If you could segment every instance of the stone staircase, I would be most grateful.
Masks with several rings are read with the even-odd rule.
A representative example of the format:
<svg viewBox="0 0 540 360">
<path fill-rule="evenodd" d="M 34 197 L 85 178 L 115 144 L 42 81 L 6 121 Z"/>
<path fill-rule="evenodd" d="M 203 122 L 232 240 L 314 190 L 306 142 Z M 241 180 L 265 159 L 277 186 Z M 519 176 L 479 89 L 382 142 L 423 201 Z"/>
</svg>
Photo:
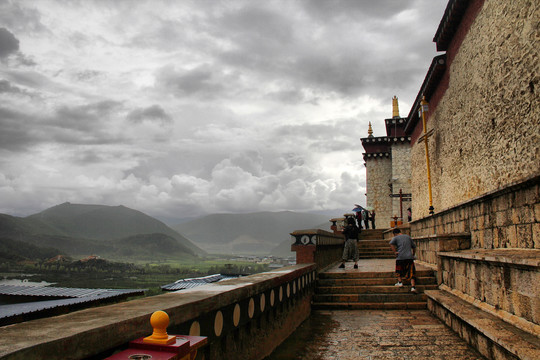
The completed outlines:
<svg viewBox="0 0 540 360">
<path fill-rule="evenodd" d="M 410 292 L 410 286 L 395 287 L 396 278 L 394 272 L 390 271 L 384 272 L 363 272 L 355 270 L 349 271 L 319 273 L 319 276 L 312 305 L 313 309 L 427 309 L 427 298 L 423 291 L 437 289 L 436 279 L 432 270 L 417 270 L 417 294 Z"/>
<path fill-rule="evenodd" d="M 358 245 L 360 258 L 359 263 L 361 269 L 351 269 L 351 264 L 347 265 L 348 270 L 334 269 L 319 274 L 312 306 L 316 309 L 427 309 L 427 299 L 424 290 L 437 290 L 436 278 L 433 271 L 429 269 L 417 269 L 417 293 L 411 293 L 411 286 L 395 287 L 396 279 L 393 269 L 394 262 L 390 260 L 395 258 L 387 240 L 382 240 L 384 229 L 370 229 L 362 231 Z"/>
<path fill-rule="evenodd" d="M 384 229 L 365 229 L 361 231 L 360 240 L 358 241 L 359 257 L 360 259 L 377 258 L 396 258 L 390 247 L 387 240 L 383 240 L 383 235 Z"/>
<path fill-rule="evenodd" d="M 392 250 L 389 245 L 389 242 L 385 240 L 358 240 L 359 257 L 360 259 L 379 258 L 396 258 Z"/>
</svg>

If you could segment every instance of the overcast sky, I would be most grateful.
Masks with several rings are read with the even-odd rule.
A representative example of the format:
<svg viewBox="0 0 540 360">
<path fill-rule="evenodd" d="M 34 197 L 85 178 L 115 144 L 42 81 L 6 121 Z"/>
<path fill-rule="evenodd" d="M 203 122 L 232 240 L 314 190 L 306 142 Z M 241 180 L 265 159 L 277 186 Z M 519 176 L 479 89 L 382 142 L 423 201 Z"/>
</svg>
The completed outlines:
<svg viewBox="0 0 540 360">
<path fill-rule="evenodd" d="M 350 211 L 354 203 L 365 204 L 365 170 L 360 139 L 367 136 L 368 121 L 372 122 L 376 137 L 385 135 L 383 119 L 392 117 L 392 96 L 399 98 L 401 116 L 407 116 L 433 57 L 437 55 L 432 39 L 446 7 L 447 0 L 338 0 L 224 1 L 196 0 L 162 1 L 82 0 L 78 1 L 0 0 L 0 212 L 23 217 L 67 201 L 88 204 L 123 205 L 152 215 L 182 218 L 214 213 L 292 210 L 304 212 L 322 210 Z"/>
</svg>

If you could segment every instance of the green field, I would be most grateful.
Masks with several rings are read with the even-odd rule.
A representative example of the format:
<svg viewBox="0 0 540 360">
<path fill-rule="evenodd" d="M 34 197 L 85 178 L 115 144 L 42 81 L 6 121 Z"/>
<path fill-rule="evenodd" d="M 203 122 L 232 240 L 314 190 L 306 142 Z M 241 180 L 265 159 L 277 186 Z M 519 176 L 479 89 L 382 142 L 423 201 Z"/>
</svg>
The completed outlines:
<svg viewBox="0 0 540 360">
<path fill-rule="evenodd" d="M 229 259 L 207 258 L 198 261 L 172 260 L 152 262 L 137 261 L 129 264 L 125 263 L 107 262 L 106 266 L 98 267 L 94 266 L 76 270 L 61 265 L 56 268 L 39 269 L 34 265 L 26 265 L 22 267 L 13 267 L 9 269 L 2 269 L 4 278 L 25 279 L 34 282 L 46 281 L 60 287 L 98 288 L 125 289 L 148 289 L 146 296 L 150 296 L 162 293 L 160 286 L 168 284 L 180 279 L 204 276 L 217 273 L 236 274 L 251 274 L 266 271 L 268 266 L 245 261 L 233 261 Z"/>
</svg>

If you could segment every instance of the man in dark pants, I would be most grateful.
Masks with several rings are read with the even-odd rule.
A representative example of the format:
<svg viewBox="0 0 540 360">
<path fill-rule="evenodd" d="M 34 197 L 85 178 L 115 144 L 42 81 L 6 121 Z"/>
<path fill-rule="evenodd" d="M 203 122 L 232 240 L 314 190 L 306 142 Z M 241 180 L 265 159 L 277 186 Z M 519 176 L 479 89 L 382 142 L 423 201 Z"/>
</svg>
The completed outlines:
<svg viewBox="0 0 540 360">
<path fill-rule="evenodd" d="M 342 259 L 342 263 L 338 268 L 345 268 L 345 263 L 347 260 L 352 258 L 354 261 L 354 269 L 358 269 L 358 265 L 359 253 L 357 243 L 360 230 L 356 225 L 354 218 L 347 218 L 347 226 L 343 230 L 343 234 L 345 239 L 345 243 L 344 248 Z"/>
<path fill-rule="evenodd" d="M 415 280 L 416 271 L 414 263 L 416 245 L 412 239 L 407 234 L 402 234 L 400 228 L 395 228 L 393 231 L 394 236 L 390 242 L 390 246 L 396 255 L 396 273 L 398 281 L 394 286 L 403 287 L 403 280 L 410 281 L 411 283 L 411 292 L 416 293 L 415 284 Z"/>
</svg>

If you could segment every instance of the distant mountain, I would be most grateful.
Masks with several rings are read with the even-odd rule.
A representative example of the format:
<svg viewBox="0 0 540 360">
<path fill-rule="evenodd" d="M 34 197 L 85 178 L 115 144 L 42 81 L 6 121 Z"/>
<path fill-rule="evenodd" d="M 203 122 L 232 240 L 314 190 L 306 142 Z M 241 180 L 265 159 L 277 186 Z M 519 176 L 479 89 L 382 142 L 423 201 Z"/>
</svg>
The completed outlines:
<svg viewBox="0 0 540 360">
<path fill-rule="evenodd" d="M 183 254 L 191 256 L 205 252 L 180 234 L 163 223 L 141 212 L 122 206 L 89 205 L 64 203 L 25 218 L 21 218 L 0 214 L 0 235 L 4 238 L 22 241 L 43 247 L 54 247 L 71 254 L 115 254 L 127 252 L 121 248 L 143 249 L 138 241 L 142 238 L 147 242 L 145 246 L 153 247 L 152 243 L 164 245 L 162 254 Z M 134 244 L 129 243 L 130 237 Z"/>
<path fill-rule="evenodd" d="M 285 241 L 289 241 L 291 232 L 295 230 L 321 228 L 321 224 L 329 224 L 325 227 L 329 229 L 330 223 L 328 217 L 323 215 L 286 211 L 282 212 L 263 212 L 243 214 L 215 214 L 172 226 L 176 230 L 195 242 L 208 253 L 264 255 L 270 254 L 272 250 Z"/>
<path fill-rule="evenodd" d="M 52 248 L 44 248 L 20 241 L 10 239 L 0 238 L 0 263 L 6 263 L 17 262 L 27 260 L 39 260 L 51 258 L 62 253 L 60 250 Z"/>
</svg>

